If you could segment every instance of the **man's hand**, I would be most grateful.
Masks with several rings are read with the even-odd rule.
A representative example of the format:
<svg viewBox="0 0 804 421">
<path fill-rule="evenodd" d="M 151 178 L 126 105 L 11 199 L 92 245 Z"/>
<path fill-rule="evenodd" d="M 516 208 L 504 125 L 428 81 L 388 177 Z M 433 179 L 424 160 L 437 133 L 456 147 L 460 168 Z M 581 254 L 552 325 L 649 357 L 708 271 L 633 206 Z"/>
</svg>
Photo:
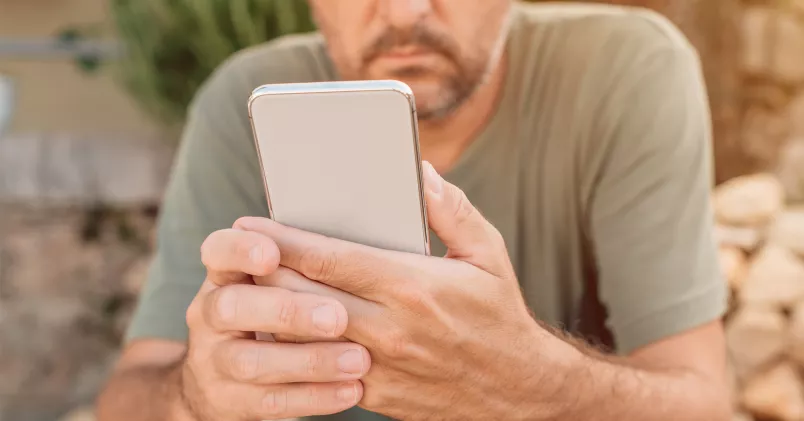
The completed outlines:
<svg viewBox="0 0 804 421">
<path fill-rule="evenodd" d="M 366 346 L 372 356 L 372 369 L 362 380 L 365 392 L 359 406 L 399 419 L 478 420 L 573 420 L 577 419 L 665 421 L 679 419 L 717 421 L 728 419 L 729 407 L 725 386 L 722 327 L 715 321 L 638 350 L 629 359 L 606 357 L 582 342 L 543 327 L 531 317 L 523 299 L 500 234 L 475 210 L 459 189 L 443 180 L 426 164 L 425 189 L 431 227 L 448 248 L 446 257 L 429 257 L 377 249 L 305 232 L 259 218 L 242 218 L 234 227 L 266 235 L 277 243 L 281 257 L 280 267 L 268 276 L 255 277 L 256 284 L 333 298 L 344 304 L 350 319 L 342 337 Z M 314 335 L 294 335 L 296 342 L 319 341 Z"/>
<path fill-rule="evenodd" d="M 363 389 L 359 379 L 368 371 L 370 359 L 366 349 L 359 344 L 339 342 L 295 344 L 255 340 L 254 331 L 335 339 L 347 329 L 348 315 L 342 304 L 330 297 L 294 292 L 284 289 L 253 285 L 252 276 L 266 276 L 277 268 L 280 253 L 270 238 L 255 233 L 238 230 L 223 230 L 211 234 L 202 246 L 202 259 L 209 275 L 186 313 L 190 332 L 189 347 L 181 372 L 181 392 L 185 414 L 196 420 L 268 420 L 336 413 L 354 406 L 362 397 Z"/>
<path fill-rule="evenodd" d="M 344 333 L 345 338 L 366 346 L 372 354 L 372 370 L 363 380 L 366 390 L 360 406 L 399 419 L 516 419 L 520 404 L 528 400 L 547 399 L 559 390 L 541 389 L 542 396 L 533 396 L 531 385 L 538 381 L 539 372 L 529 368 L 540 367 L 550 370 L 577 350 L 543 331 L 530 315 L 522 296 L 501 235 L 469 202 L 460 190 L 444 181 L 426 164 L 426 196 L 431 227 L 450 250 L 445 258 L 422 256 L 376 249 L 292 229 L 266 219 L 244 218 L 235 223 L 236 228 L 262 233 L 275 241 L 281 251 L 281 267 L 270 276 L 255 278 L 257 284 L 335 298 L 346 306 L 350 322 Z"/>
</svg>

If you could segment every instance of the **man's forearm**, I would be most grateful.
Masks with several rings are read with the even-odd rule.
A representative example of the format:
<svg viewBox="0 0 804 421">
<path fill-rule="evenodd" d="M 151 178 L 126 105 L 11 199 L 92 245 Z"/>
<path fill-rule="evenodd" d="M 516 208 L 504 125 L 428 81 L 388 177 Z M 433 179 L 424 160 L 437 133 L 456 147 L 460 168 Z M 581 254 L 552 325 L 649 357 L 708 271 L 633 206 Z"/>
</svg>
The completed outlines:
<svg viewBox="0 0 804 421">
<path fill-rule="evenodd" d="M 194 421 L 187 413 L 182 402 L 180 389 L 181 381 L 181 365 L 177 363 L 166 366 L 157 366 L 137 367 L 120 370 L 113 376 L 98 400 L 97 409 L 98 421 Z"/>
<path fill-rule="evenodd" d="M 584 356 L 589 369 L 581 370 L 576 382 L 568 378 L 568 389 L 577 391 L 582 395 L 579 404 L 567 419 L 594 419 L 605 421 L 636 419 L 644 421 L 668 421 L 680 419 L 694 421 L 726 421 L 730 419 L 730 408 L 723 384 L 709 381 L 702 376 L 687 369 L 652 369 L 632 366 L 624 359 L 620 361 Z"/>
<path fill-rule="evenodd" d="M 730 405 L 724 382 L 708 379 L 692 370 L 679 368 L 658 368 L 626 358 L 609 357 L 578 341 L 559 335 L 560 344 L 556 347 L 561 350 L 554 355 L 561 360 L 555 365 L 546 365 L 532 378 L 540 385 L 534 385 L 534 390 L 550 390 L 547 400 L 536 398 L 536 404 L 532 413 L 535 419 L 562 421 L 581 419 L 593 419 L 603 421 L 636 420 L 647 421 L 674 421 L 680 419 L 694 421 L 726 421 L 730 419 Z M 560 367 L 557 373 L 555 367 Z M 535 401 L 532 395 L 530 401 Z"/>
</svg>

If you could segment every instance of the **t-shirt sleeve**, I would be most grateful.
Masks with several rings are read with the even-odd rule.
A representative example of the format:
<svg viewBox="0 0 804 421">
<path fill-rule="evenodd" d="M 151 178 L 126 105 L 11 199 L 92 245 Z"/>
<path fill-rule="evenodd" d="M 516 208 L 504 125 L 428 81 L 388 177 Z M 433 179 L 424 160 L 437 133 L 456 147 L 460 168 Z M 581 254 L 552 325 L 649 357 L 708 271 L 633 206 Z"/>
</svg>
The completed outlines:
<svg viewBox="0 0 804 421">
<path fill-rule="evenodd" d="M 712 183 L 711 121 L 704 84 L 697 55 L 691 49 L 667 45 L 635 59 L 620 76 L 618 84 L 608 94 L 595 131 L 605 149 L 589 210 L 591 240 L 598 268 L 600 297 L 609 314 L 608 324 L 615 338 L 618 353 L 626 354 L 653 342 L 718 319 L 726 308 L 726 287 L 720 274 L 713 235 L 713 218 L 709 200 Z"/>
<path fill-rule="evenodd" d="M 204 280 L 206 272 L 200 260 L 200 245 L 211 232 L 229 227 L 241 216 L 263 216 L 267 214 L 258 160 L 254 147 L 247 115 L 247 101 L 251 88 L 246 78 L 240 76 L 237 61 L 230 61 L 215 72 L 199 91 L 190 109 L 161 209 L 157 230 L 156 250 L 147 280 L 126 335 L 126 341 L 144 338 L 156 338 L 180 341 L 186 341 L 188 331 L 185 321 L 186 310 Z"/>
</svg>

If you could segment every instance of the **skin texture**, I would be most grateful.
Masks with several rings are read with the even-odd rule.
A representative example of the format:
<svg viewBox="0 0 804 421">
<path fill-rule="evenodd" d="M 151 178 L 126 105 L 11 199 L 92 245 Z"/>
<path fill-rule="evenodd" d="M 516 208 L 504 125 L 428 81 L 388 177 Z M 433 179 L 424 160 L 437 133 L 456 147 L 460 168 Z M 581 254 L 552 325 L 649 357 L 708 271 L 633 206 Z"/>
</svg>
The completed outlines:
<svg viewBox="0 0 804 421">
<path fill-rule="evenodd" d="M 529 315 L 499 233 L 475 210 L 460 190 L 444 181 L 427 164 L 426 197 L 431 226 L 450 249 L 445 257 L 423 257 L 378 250 L 294 230 L 262 219 L 243 218 L 232 228 L 210 234 L 200 252 L 209 273 L 186 315 L 191 335 L 187 344 L 155 339 L 134 340 L 126 349 L 98 403 L 98 418 L 103 421 L 188 420 L 265 420 L 339 412 L 356 404 L 398 419 L 617 420 L 727 420 L 729 415 L 722 327 L 718 321 L 651 344 L 622 359 L 604 356 L 585 344 L 541 325 Z M 420 113 L 421 154 L 441 173 L 450 168 L 496 108 L 505 71 L 504 52 L 495 51 L 505 27 L 510 0 L 310 0 L 339 72 L 345 78 L 396 78 L 411 85 Z M 275 342 L 254 340 L 253 331 L 270 332 Z"/>
</svg>

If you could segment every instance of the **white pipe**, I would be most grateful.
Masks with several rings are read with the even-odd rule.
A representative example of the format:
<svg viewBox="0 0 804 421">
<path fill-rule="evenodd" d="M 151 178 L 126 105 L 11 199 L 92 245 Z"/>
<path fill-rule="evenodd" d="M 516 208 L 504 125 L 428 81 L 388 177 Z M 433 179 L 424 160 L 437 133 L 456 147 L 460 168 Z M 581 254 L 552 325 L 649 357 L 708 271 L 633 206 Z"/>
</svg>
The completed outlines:
<svg viewBox="0 0 804 421">
<path fill-rule="evenodd" d="M 123 52 L 123 48 L 119 43 L 112 41 L 82 40 L 68 42 L 53 38 L 47 39 L 15 39 L 0 37 L 0 59 L 70 59 L 86 55 L 95 56 L 106 59 L 119 57 Z"/>
</svg>

